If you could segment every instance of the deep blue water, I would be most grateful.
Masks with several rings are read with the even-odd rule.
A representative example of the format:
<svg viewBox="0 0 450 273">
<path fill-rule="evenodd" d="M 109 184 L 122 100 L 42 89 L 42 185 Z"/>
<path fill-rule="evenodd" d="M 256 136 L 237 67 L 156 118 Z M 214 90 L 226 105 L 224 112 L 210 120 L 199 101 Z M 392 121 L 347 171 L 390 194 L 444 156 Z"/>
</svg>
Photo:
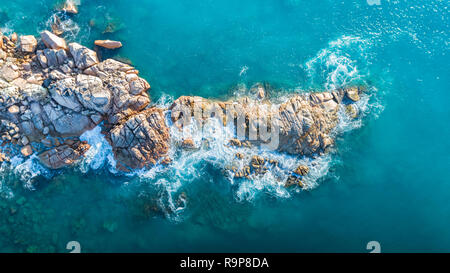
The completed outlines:
<svg viewBox="0 0 450 273">
<path fill-rule="evenodd" d="M 449 1 L 380 0 L 380 5 L 369 5 L 367 0 L 321 1 L 277 0 L 198 0 L 94 1 L 82 0 L 78 15 L 71 16 L 66 39 L 90 45 L 97 39 L 114 39 L 123 41 L 124 47 L 114 52 L 103 52 L 104 57 L 127 58 L 152 85 L 150 93 L 154 103 L 165 104 L 181 95 L 198 95 L 211 98 L 228 98 L 257 82 L 268 82 L 275 88 L 273 97 L 315 89 L 327 89 L 353 83 L 363 83 L 372 87 L 366 113 L 358 124 L 350 124 L 338 137 L 335 151 L 321 161 L 324 168 L 316 171 L 315 188 L 308 191 L 278 191 L 267 181 L 251 181 L 231 183 L 222 175 L 223 160 L 220 154 L 183 155 L 175 161 L 170 171 L 152 170 L 129 176 L 111 173 L 107 160 L 108 153 L 96 134 L 87 137 L 100 145 L 99 152 L 76 168 L 51 173 L 32 160 L 16 165 L 12 171 L 2 166 L 0 210 L 0 252 L 50 251 L 64 252 L 67 241 L 79 241 L 83 251 L 94 252 L 265 251 L 288 252 L 367 252 L 366 243 L 373 240 L 380 242 L 382 252 L 450 251 L 450 173 L 449 44 Z M 16 0 L 1 3 L 0 24 L 4 32 L 15 31 L 20 34 L 35 34 L 49 27 L 47 22 L 54 13 L 55 0 Z M 187 208 L 175 213 L 176 200 L 182 191 L 188 196 Z M 113 33 L 103 33 L 108 24 L 116 29 Z"/>
</svg>

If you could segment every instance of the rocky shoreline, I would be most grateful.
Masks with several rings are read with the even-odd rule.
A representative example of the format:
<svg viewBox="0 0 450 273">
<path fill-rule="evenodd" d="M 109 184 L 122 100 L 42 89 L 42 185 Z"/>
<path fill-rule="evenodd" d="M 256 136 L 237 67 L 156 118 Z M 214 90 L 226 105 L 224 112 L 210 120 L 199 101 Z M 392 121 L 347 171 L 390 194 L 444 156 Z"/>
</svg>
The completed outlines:
<svg viewBox="0 0 450 273">
<path fill-rule="evenodd" d="M 235 125 L 235 133 L 224 145 L 239 147 L 264 146 L 276 138 L 274 150 L 300 156 L 312 157 L 326 152 L 334 143 L 331 133 L 338 121 L 338 111 L 343 107 L 351 118 L 357 118 L 358 109 L 354 102 L 358 101 L 363 90 L 359 87 L 350 87 L 329 92 L 322 92 L 294 95 L 280 105 L 273 104 L 266 96 L 267 91 L 262 84 L 255 87 L 256 97 L 252 99 L 247 97 L 234 101 L 215 101 L 197 97 L 180 97 L 166 110 L 152 105 L 148 92 L 150 84 L 139 76 L 139 71 L 130 65 L 111 59 L 100 61 L 95 51 L 76 43 L 70 43 L 48 31 L 43 31 L 38 39 L 32 35 L 20 36 L 14 34 L 9 37 L 0 34 L 0 130 L 2 151 L 0 161 L 8 161 L 18 150 L 25 157 L 37 154 L 42 163 L 48 168 L 57 169 L 74 164 L 90 148 L 89 144 L 80 140 L 80 135 L 98 125 L 102 126 L 102 132 L 112 147 L 117 164 L 117 169 L 124 171 L 150 167 L 159 164 L 170 164 L 171 159 L 168 153 L 171 143 L 170 126 L 176 126 L 180 131 L 191 122 L 197 122 L 200 126 L 210 119 L 219 119 L 223 126 Z M 253 154 L 249 165 L 241 169 L 232 169 L 235 178 L 248 177 L 253 173 L 264 173 L 268 165 L 278 163 Z M 297 184 L 302 186 L 301 178 L 308 174 L 308 166 L 299 166 L 286 181 L 286 186 Z M 187 138 L 180 144 L 179 149 L 197 149 L 192 139 Z M 101 41 L 97 43 L 115 48 L 123 44 L 112 41 Z M 262 136 L 263 128 L 268 132 L 268 137 Z M 237 158 L 244 158 L 242 154 L 236 153 Z"/>
</svg>

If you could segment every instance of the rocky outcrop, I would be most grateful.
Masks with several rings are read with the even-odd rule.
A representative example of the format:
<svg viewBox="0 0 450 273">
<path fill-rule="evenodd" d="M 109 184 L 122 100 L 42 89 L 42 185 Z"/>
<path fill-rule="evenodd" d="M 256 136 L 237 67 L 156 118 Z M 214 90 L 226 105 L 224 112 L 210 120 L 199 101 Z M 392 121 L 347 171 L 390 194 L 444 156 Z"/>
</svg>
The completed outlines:
<svg viewBox="0 0 450 273">
<path fill-rule="evenodd" d="M 354 119 L 358 114 L 358 109 L 353 103 L 360 99 L 361 89 L 353 87 L 326 92 L 293 95 L 285 102 L 278 104 L 271 103 L 265 84 L 252 87 L 253 99 L 248 97 L 227 101 L 215 101 L 197 97 L 183 96 L 174 101 L 168 109 L 161 109 L 151 105 L 148 93 L 151 84 L 139 76 L 139 72 L 130 65 L 111 59 L 100 61 L 95 51 L 76 43 L 66 44 L 65 40 L 48 31 L 41 32 L 41 45 L 34 36 L 28 35 L 15 40 L 0 35 L 0 133 L 2 145 L 10 143 L 26 157 L 36 153 L 47 168 L 57 169 L 73 164 L 89 149 L 89 144 L 80 141 L 78 136 L 100 124 L 107 140 L 111 145 L 119 170 L 128 171 L 158 164 L 169 165 L 170 125 L 180 130 L 194 122 L 201 126 L 213 120 L 219 121 L 220 126 L 232 126 L 235 132 L 222 144 L 244 149 L 242 152 L 234 152 L 236 160 L 240 160 L 242 164 L 230 168 L 235 178 L 247 178 L 264 175 L 269 169 L 279 166 L 277 161 L 257 155 L 249 155 L 244 150 L 253 147 L 261 147 L 300 156 L 313 156 L 326 152 L 333 144 L 332 132 L 338 121 L 338 112 L 342 107 Z M 303 165 L 291 171 L 285 186 L 296 184 L 302 186 L 302 178 L 308 174 L 309 168 Z M 176 144 L 187 152 L 202 148 L 188 137 Z M 96 45 L 115 49 L 120 42 L 108 41 L 96 41 Z M 9 157 L 1 156 L 0 160 L 4 161 Z M 171 119 L 166 121 L 166 114 Z"/>
<path fill-rule="evenodd" d="M 162 159 L 166 162 L 171 161 L 164 157 L 168 149 L 169 136 L 162 110 L 154 108 L 147 109 L 150 99 L 146 91 L 150 88 L 149 84 L 138 76 L 139 72 L 129 65 L 110 59 L 100 62 L 94 51 L 76 43 L 70 43 L 68 47 L 63 39 L 45 30 L 41 35 L 46 48 L 35 51 L 29 47 L 35 45 L 29 41 L 37 40 L 32 36 L 21 36 L 20 47 L 7 38 L 1 39 L 3 44 L 2 49 L 9 60 L 0 62 L 0 116 L 2 120 L 0 128 L 2 141 L 22 146 L 23 156 L 28 156 L 34 151 L 39 153 L 39 158 L 50 168 L 64 167 L 82 156 L 88 145 L 82 144 L 62 144 L 68 139 L 76 138 L 86 131 L 104 121 L 105 132 L 112 145 L 120 166 L 127 170 L 149 166 Z M 26 54 L 16 58 L 21 52 Z M 121 140 L 122 134 L 127 137 Z M 132 128 L 135 124 L 139 128 Z"/>
<path fill-rule="evenodd" d="M 339 90 L 335 92 L 328 92 L 305 94 L 292 96 L 288 101 L 279 105 L 274 105 L 267 102 L 263 103 L 247 98 L 236 101 L 218 102 L 208 100 L 198 97 L 180 97 L 170 106 L 172 122 L 177 126 L 181 127 L 189 124 L 191 118 L 200 123 L 212 117 L 220 119 L 224 126 L 234 124 L 237 137 L 229 140 L 231 145 L 240 147 L 245 140 L 255 145 L 267 144 L 273 138 L 277 138 L 277 142 L 274 148 L 279 151 L 302 156 L 309 156 L 322 153 L 334 143 L 330 135 L 331 130 L 336 126 L 338 119 L 338 110 L 344 96 L 345 90 Z M 267 129 L 265 135 L 262 129 Z"/>
</svg>

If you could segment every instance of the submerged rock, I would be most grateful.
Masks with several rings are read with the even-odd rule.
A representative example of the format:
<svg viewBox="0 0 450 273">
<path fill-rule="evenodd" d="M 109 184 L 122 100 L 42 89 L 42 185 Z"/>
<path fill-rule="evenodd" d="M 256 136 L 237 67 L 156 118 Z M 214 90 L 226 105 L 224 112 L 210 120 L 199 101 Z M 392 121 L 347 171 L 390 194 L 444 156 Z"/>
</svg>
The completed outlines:
<svg viewBox="0 0 450 273">
<path fill-rule="evenodd" d="M 181 147 L 185 149 L 196 149 L 195 144 L 192 139 L 186 139 L 181 143 Z"/>
<path fill-rule="evenodd" d="M 345 109 L 347 114 L 352 118 L 354 119 L 358 117 L 358 111 L 357 109 L 354 105 L 350 104 L 351 105 L 346 105 Z"/>
<path fill-rule="evenodd" d="M 359 91 L 358 87 L 350 87 L 352 88 L 347 88 L 345 91 L 346 96 L 351 100 L 355 102 L 360 100 Z"/>
<path fill-rule="evenodd" d="M 299 165 L 294 172 L 295 174 L 299 175 L 304 176 L 309 172 L 309 168 L 307 166 L 303 165 Z"/>
<path fill-rule="evenodd" d="M 78 13 L 78 9 L 77 6 L 73 0 L 66 0 L 62 8 L 62 11 L 73 14 L 77 14 Z"/>
</svg>

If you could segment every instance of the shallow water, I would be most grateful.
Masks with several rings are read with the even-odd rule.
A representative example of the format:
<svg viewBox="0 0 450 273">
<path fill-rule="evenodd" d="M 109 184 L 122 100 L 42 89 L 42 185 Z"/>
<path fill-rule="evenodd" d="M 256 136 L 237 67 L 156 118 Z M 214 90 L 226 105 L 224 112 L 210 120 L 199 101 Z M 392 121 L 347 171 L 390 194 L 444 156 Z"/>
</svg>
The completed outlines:
<svg viewBox="0 0 450 273">
<path fill-rule="evenodd" d="M 319 89 L 331 89 L 345 84 L 363 83 L 372 87 L 363 118 L 353 123 L 341 122 L 335 151 L 308 164 L 317 164 L 310 182 L 311 190 L 298 192 L 279 187 L 271 177 L 249 181 L 230 181 L 222 172 L 232 151 L 227 150 L 174 154 L 174 164 L 168 169 L 157 168 L 128 175 L 117 173 L 107 144 L 96 130 L 82 136 L 95 147 L 78 167 L 55 172 L 44 169 L 34 158 L 23 162 L 18 157 L 12 169 L 2 165 L 0 188 L 0 252 L 66 252 L 66 242 L 79 241 L 83 252 L 274 251 L 317 252 L 366 252 L 367 241 L 380 241 L 382 252 L 450 251 L 449 128 L 449 26 L 448 1 L 380 1 L 381 5 L 369 5 L 367 1 L 300 1 L 294 0 L 162 1 L 92 1 L 82 0 L 79 14 L 67 18 L 67 39 L 91 46 L 96 39 L 115 39 L 123 41 L 124 47 L 114 52 L 103 52 L 103 57 L 127 58 L 152 85 L 150 95 L 156 104 L 166 104 L 181 95 L 198 95 L 210 98 L 225 98 L 245 94 L 248 87 L 257 82 L 268 82 L 274 89 L 270 95 L 275 101 L 293 93 Z M 55 0 L 3 2 L 0 8 L 0 26 L 4 32 L 16 31 L 20 34 L 35 34 L 48 27 L 47 23 L 54 13 Z M 288 167 L 304 160 L 276 154 Z M 178 198 L 183 191 L 187 197 L 186 205 Z M 114 33 L 103 33 L 106 29 L 115 29 Z"/>
</svg>

